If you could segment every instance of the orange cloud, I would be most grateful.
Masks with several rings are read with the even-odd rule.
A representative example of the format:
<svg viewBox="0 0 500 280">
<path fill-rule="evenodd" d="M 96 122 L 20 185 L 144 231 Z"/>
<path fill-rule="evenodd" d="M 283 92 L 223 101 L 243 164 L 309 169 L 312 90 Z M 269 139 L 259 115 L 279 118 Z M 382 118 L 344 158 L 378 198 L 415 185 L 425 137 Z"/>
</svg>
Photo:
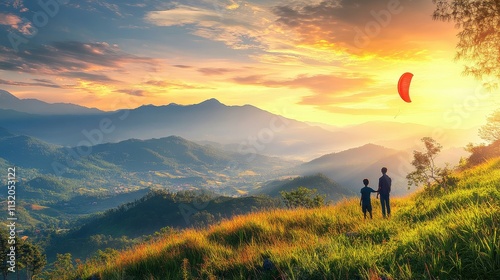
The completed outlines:
<svg viewBox="0 0 500 280">
<path fill-rule="evenodd" d="M 298 35 L 297 44 L 323 50 L 342 52 L 357 56 L 374 55 L 396 59 L 406 58 L 410 57 L 417 60 L 422 59 L 422 56 L 415 56 L 416 49 L 429 48 L 433 40 L 443 40 L 443 33 L 452 34 L 451 29 L 432 21 L 431 17 L 433 9 L 432 3 L 425 3 L 418 1 L 379 0 L 328 0 L 313 4 L 295 4 L 295 2 L 278 6 L 272 10 L 277 17 L 277 22 L 285 29 L 291 30 Z M 430 28 L 434 32 L 429 32 Z"/>
<path fill-rule="evenodd" d="M 294 89 L 301 88 L 309 89 L 315 95 L 304 97 L 300 103 L 306 105 L 316 105 L 323 104 L 327 101 L 332 102 L 336 101 L 338 97 L 354 93 L 373 84 L 374 80 L 367 77 L 363 77 L 349 76 L 345 74 L 341 75 L 342 74 L 337 75 L 333 74 L 329 75 L 319 75 L 300 75 L 292 79 L 284 80 L 275 80 L 267 79 L 262 75 L 257 75 L 242 77 L 237 77 L 233 78 L 233 81 L 240 84 L 253 85 L 258 85 L 268 87 L 285 87 Z M 347 99 L 342 98 L 344 102 Z"/>
<path fill-rule="evenodd" d="M 28 35 L 32 33 L 33 29 L 31 22 L 27 21 L 25 22 L 19 17 L 17 15 L 11 14 L 0 13 L 0 25 L 5 25 L 25 35 Z"/>
</svg>

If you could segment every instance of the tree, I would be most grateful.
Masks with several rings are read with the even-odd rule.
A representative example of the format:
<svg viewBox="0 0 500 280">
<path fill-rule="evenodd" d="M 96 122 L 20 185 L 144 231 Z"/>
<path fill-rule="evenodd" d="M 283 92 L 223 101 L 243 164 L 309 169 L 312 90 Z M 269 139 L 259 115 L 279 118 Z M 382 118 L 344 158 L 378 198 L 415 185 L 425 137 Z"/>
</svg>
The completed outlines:
<svg viewBox="0 0 500 280">
<path fill-rule="evenodd" d="M 457 47 L 456 59 L 468 60 L 473 63 L 469 66 L 465 66 L 464 74 L 473 76 L 479 80 L 483 80 L 488 76 L 500 78 L 500 50 L 498 47 L 500 44 L 500 34 L 498 24 L 500 21 L 500 0 L 432 0 L 437 5 L 433 15 L 433 20 L 450 21 L 454 21 L 457 28 L 462 30 L 456 35 L 459 39 Z"/>
<path fill-rule="evenodd" d="M 465 149 L 467 151 L 471 154 L 467 160 L 463 167 L 467 168 L 473 166 L 483 163 L 492 158 L 500 157 L 500 140 L 498 140 L 488 145 L 481 144 L 476 146 L 471 143 L 468 144 Z"/>
<path fill-rule="evenodd" d="M 42 253 L 42 249 L 38 246 L 27 241 L 22 244 L 20 251 L 20 261 L 26 269 L 27 275 L 27 279 L 33 279 L 33 277 L 41 272 L 46 264 L 46 256 Z"/>
<path fill-rule="evenodd" d="M 98 250 L 93 258 L 97 263 L 105 263 L 116 258 L 119 254 L 119 253 L 120 252 L 115 249 L 111 248 L 107 248 L 103 251 L 104 250 Z"/>
<path fill-rule="evenodd" d="M 69 279 L 73 279 L 76 272 L 72 259 L 72 255 L 70 253 L 62 254 L 57 253 L 56 260 L 53 265 L 53 268 L 49 271 L 44 272 L 43 279 L 56 279 L 60 280 Z"/>
<path fill-rule="evenodd" d="M 496 109 L 487 119 L 487 123 L 480 128 L 478 133 L 480 137 L 484 140 L 488 142 L 488 144 L 483 143 L 478 145 L 474 145 L 473 143 L 469 143 L 464 149 L 471 154 L 464 165 L 462 166 L 466 168 L 477 165 L 486 161 L 489 159 L 500 156 L 500 109 Z"/>
<path fill-rule="evenodd" d="M 487 119 L 487 123 L 479 129 L 479 136 L 484 140 L 490 143 L 492 143 L 498 140 L 500 140 L 500 109 L 496 109 Z"/>
<path fill-rule="evenodd" d="M 4 279 L 8 278 L 7 277 L 8 272 L 9 274 L 8 267 L 9 267 L 7 263 L 8 259 L 7 255 L 9 250 L 8 237 L 8 232 L 1 228 L 0 229 L 0 270 Z"/>
<path fill-rule="evenodd" d="M 191 217 L 192 221 L 194 227 L 203 228 L 215 223 L 216 219 L 214 215 L 205 210 L 198 212 Z"/>
<path fill-rule="evenodd" d="M 281 191 L 280 193 L 283 198 L 285 205 L 289 208 L 296 208 L 300 207 L 309 208 L 313 208 L 323 206 L 325 197 L 324 195 L 318 195 L 312 196 L 318 191 L 315 189 L 309 189 L 304 187 L 300 187 L 297 189 L 289 192 Z"/>
<path fill-rule="evenodd" d="M 412 164 L 415 168 L 415 170 L 406 176 L 409 186 L 413 185 L 417 186 L 423 184 L 429 187 L 432 183 L 436 183 L 443 188 L 447 187 L 451 172 L 449 167 L 441 168 L 436 165 L 436 159 L 442 148 L 442 146 L 430 137 L 425 137 L 420 140 L 424 143 L 426 149 L 424 152 L 418 151 L 413 151 L 414 157 Z"/>
</svg>

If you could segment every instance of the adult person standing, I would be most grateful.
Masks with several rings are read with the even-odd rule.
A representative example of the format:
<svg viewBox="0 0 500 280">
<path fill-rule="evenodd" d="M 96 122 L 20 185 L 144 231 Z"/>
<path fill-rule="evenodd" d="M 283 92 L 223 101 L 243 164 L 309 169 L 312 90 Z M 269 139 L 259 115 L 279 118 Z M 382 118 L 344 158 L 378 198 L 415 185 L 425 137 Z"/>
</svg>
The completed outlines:
<svg viewBox="0 0 500 280">
<path fill-rule="evenodd" d="M 389 198 L 390 194 L 392 181 L 390 177 L 386 174 L 388 169 L 384 166 L 381 170 L 381 171 L 383 175 L 379 178 L 379 183 L 377 192 L 377 198 L 378 198 L 380 194 L 380 200 L 382 208 L 382 213 L 384 218 L 386 218 L 386 209 L 387 211 L 387 217 L 390 217 L 391 210 L 390 209 L 390 202 Z"/>
</svg>

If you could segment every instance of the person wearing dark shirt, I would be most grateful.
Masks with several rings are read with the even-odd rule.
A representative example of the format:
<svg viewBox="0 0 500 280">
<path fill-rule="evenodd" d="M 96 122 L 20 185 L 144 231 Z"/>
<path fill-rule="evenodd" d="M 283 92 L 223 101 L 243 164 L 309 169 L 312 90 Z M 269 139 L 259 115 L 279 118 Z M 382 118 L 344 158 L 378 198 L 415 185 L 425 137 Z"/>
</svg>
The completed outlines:
<svg viewBox="0 0 500 280">
<path fill-rule="evenodd" d="M 361 190 L 361 196 L 360 205 L 362 206 L 362 210 L 364 215 L 364 219 L 366 219 L 366 212 L 368 211 L 370 215 L 370 219 L 372 219 L 372 210 L 371 199 L 370 197 L 372 192 L 376 192 L 376 191 L 369 187 L 368 188 L 369 180 L 364 178 L 363 183 L 365 185 Z"/>
<path fill-rule="evenodd" d="M 392 180 L 391 179 L 386 173 L 387 173 L 387 167 L 382 167 L 381 171 L 383 175 L 379 178 L 379 182 L 377 198 L 377 200 L 380 194 L 380 200 L 382 208 L 382 213 L 384 218 L 386 218 L 386 212 L 389 218 L 391 213 L 389 197 L 390 196 Z"/>
</svg>

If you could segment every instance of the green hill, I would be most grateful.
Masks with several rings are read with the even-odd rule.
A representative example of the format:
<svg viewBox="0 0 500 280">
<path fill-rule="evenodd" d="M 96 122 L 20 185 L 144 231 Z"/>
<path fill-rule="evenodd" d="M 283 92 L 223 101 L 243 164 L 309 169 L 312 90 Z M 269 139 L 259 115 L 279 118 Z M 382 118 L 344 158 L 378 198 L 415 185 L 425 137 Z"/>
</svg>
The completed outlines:
<svg viewBox="0 0 500 280">
<path fill-rule="evenodd" d="M 236 194 L 256 181 L 272 179 L 281 172 L 286 172 L 295 162 L 259 155 L 255 156 L 252 161 L 248 161 L 248 156 L 234 152 L 230 152 L 210 146 L 203 146 L 176 136 L 146 140 L 131 139 L 117 143 L 109 143 L 86 147 L 62 147 L 49 144 L 32 137 L 14 134 L 0 127 L 0 166 L 16 166 L 24 180 L 20 183 L 25 189 L 25 199 L 45 205 L 80 195 L 106 195 L 112 192 L 130 191 L 152 187 L 168 187 L 176 190 L 216 188 L 221 193 Z"/>
<path fill-rule="evenodd" d="M 98 145 L 93 147 L 91 157 L 107 161 L 129 171 L 170 170 L 182 165 L 196 168 L 209 166 L 224 167 L 231 159 L 230 154 L 215 149 L 199 145 L 176 136 L 171 136 L 166 138 L 146 140 L 127 140 L 119 143 Z"/>
<path fill-rule="evenodd" d="M 203 227 L 234 216 L 260 210 L 278 207 L 279 201 L 263 196 L 255 196 L 234 198 L 196 192 L 183 192 L 173 193 L 156 190 L 131 203 L 123 204 L 116 208 L 111 209 L 99 216 L 92 218 L 88 218 L 84 225 L 63 235 L 56 236 L 46 248 L 48 257 L 52 261 L 55 257 L 56 253 L 69 252 L 80 258 L 85 258 L 99 250 L 107 247 L 120 248 L 127 243 L 131 243 L 133 239 L 153 234 L 165 227 L 180 229 L 194 227 Z"/>
<path fill-rule="evenodd" d="M 276 210 L 240 216 L 203 230 L 188 230 L 178 233 L 167 234 L 158 240 L 137 246 L 103 262 L 94 259 L 78 269 L 73 276 L 88 279 L 94 274 L 103 279 L 497 279 L 500 274 L 500 242 L 498 229 L 500 224 L 500 158 L 456 174 L 457 182 L 445 190 L 432 187 L 421 191 L 410 197 L 392 200 L 393 213 L 391 219 L 382 219 L 379 204 L 374 203 L 374 220 L 363 221 L 358 199 L 354 199 L 318 209 Z M 263 258 L 272 262 L 268 270 L 263 269 Z"/>
<path fill-rule="evenodd" d="M 205 222 L 203 218 L 208 216 L 212 216 L 214 221 L 233 216 L 239 214 L 243 214 L 260 209 L 268 208 L 276 206 L 276 201 L 267 197 L 247 197 L 235 198 L 203 194 L 198 194 L 195 192 L 186 192 L 172 193 L 164 191 L 154 191 L 134 202 L 125 204 L 108 211 L 101 216 L 88 223 L 78 230 L 69 235 L 70 238 L 78 238 L 98 234 L 104 234 L 119 237 L 124 235 L 130 237 L 138 237 L 144 235 L 151 234 L 160 229 L 167 226 L 178 228 L 184 228 Z"/>
<path fill-rule="evenodd" d="M 4 130 L 1 136 L 0 134 L 0 145 L 2 148 L 0 151 L 0 157 L 6 160 L 16 166 L 20 166 L 30 168 L 37 168 L 44 172 L 51 172 L 51 164 L 59 158 L 61 154 L 58 146 L 52 145 L 31 137 L 22 135 L 10 135 Z"/>
<path fill-rule="evenodd" d="M 327 201 L 338 201 L 346 197 L 355 195 L 357 194 L 349 190 L 345 189 L 335 182 L 322 174 L 317 174 L 315 175 L 291 178 L 283 180 L 277 180 L 269 182 L 254 192 L 257 194 L 265 194 L 274 197 L 281 197 L 280 191 L 290 192 L 300 187 L 304 187 L 310 189 L 316 189 L 318 195 L 325 195 Z"/>
</svg>

